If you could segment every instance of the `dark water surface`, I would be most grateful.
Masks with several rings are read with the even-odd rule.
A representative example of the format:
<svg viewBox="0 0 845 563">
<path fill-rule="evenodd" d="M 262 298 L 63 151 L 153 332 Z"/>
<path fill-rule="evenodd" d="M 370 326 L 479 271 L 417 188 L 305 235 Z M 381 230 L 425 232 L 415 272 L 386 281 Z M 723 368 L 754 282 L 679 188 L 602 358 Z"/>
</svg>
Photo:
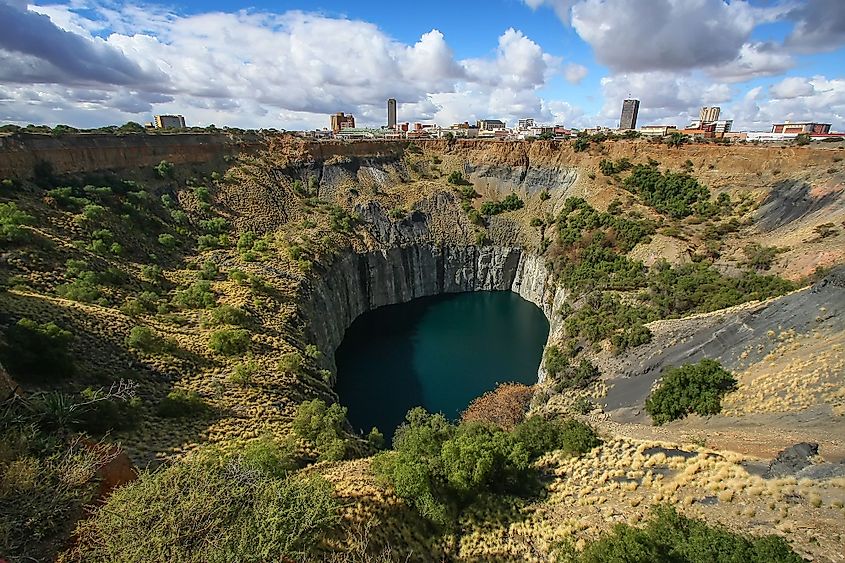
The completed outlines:
<svg viewBox="0 0 845 563">
<path fill-rule="evenodd" d="M 418 299 L 408 303 L 383 307 L 364 314 L 352 323 L 336 353 L 338 373 L 336 389 L 343 405 L 348 407 L 348 418 L 355 428 L 366 432 L 376 425 L 389 439 L 410 408 L 421 405 L 431 412 L 441 412 L 453 420 L 476 397 L 493 388 L 500 382 L 514 381 L 535 384 L 544 344 L 549 332 L 548 322 L 540 309 L 511 292 L 471 292 Z"/>
</svg>

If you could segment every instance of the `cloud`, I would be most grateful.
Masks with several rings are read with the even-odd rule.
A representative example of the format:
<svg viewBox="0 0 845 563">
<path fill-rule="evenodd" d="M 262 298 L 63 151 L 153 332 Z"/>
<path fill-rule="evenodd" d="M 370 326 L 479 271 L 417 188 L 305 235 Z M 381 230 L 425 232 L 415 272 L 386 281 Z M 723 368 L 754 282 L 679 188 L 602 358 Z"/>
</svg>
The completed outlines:
<svg viewBox="0 0 845 563">
<path fill-rule="evenodd" d="M 569 83 L 574 84 L 579 84 L 588 73 L 588 69 L 584 66 L 576 63 L 568 63 L 564 68 L 564 76 Z"/>
<path fill-rule="evenodd" d="M 728 4 L 720 0 L 582 0 L 572 7 L 572 25 L 582 39 L 591 45 L 598 61 L 618 72 L 638 72 L 660 70 L 685 70 L 730 62 L 737 57 L 755 25 L 754 13 L 745 2 L 737 1 Z"/>
<path fill-rule="evenodd" d="M 714 66 L 707 69 L 708 73 L 715 79 L 728 82 L 742 82 L 756 78 L 775 75 L 779 74 L 793 67 L 795 62 L 792 56 L 781 47 L 772 43 L 746 43 L 741 47 L 737 57 L 726 64 Z"/>
<path fill-rule="evenodd" d="M 789 77 L 784 79 L 780 82 L 770 87 L 770 93 L 774 99 L 791 99 L 801 97 L 811 96 L 815 93 L 815 89 L 813 85 L 808 79 L 799 77 Z"/>
<path fill-rule="evenodd" d="M 811 52 L 833 50 L 845 44 L 845 7 L 841 0 L 812 0 L 795 8 L 788 12 L 787 17 L 794 21 L 794 28 L 785 41 L 786 45 L 800 52 Z"/>
<path fill-rule="evenodd" d="M 59 28 L 47 16 L 26 10 L 23 2 L 8 3 L 0 1 L 0 49 L 6 53 L 18 53 L 24 55 L 24 65 L 18 65 L 23 81 L 75 81 L 124 85 L 139 84 L 155 80 L 162 80 L 164 76 L 147 73 L 118 50 L 99 39 L 86 38 Z M 4 82 L 14 81 L 14 76 L 6 66 L 0 76 Z"/>
<path fill-rule="evenodd" d="M 192 124 L 214 123 L 247 126 L 306 127 L 327 126 L 327 114 L 337 111 L 353 112 L 361 125 L 383 125 L 387 97 L 398 98 L 401 120 L 463 120 L 477 117 L 541 116 L 544 104 L 539 92 L 553 76 L 563 73 L 571 80 L 582 79 L 585 69 L 571 63 L 562 71 L 562 60 L 545 52 L 537 43 L 515 28 L 502 32 L 490 57 L 457 60 L 444 35 L 434 28 L 409 45 L 394 39 L 370 22 L 298 11 L 279 13 L 245 10 L 233 13 L 215 12 L 182 15 L 157 5 L 122 4 L 119 10 L 101 0 L 83 4 L 32 6 L 27 13 L 13 7 L 18 17 L 27 17 L 55 36 L 56 47 L 47 51 L 39 45 L 0 50 L 0 84 L 15 85 L 13 97 L 2 102 L 5 113 L 28 119 L 34 106 L 41 104 L 43 120 L 87 126 L 124 120 L 148 120 L 150 113 L 183 113 Z M 43 94 L 29 100 L 26 92 Z M 0 46 L 12 40 L 0 36 Z"/>
</svg>

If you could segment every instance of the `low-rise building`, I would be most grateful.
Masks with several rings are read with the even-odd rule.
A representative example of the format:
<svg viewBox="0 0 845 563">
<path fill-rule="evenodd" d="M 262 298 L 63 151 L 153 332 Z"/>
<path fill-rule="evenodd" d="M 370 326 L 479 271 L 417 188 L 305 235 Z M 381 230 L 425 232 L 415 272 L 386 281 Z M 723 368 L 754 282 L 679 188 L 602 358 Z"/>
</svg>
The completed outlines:
<svg viewBox="0 0 845 563">
<path fill-rule="evenodd" d="M 796 122 L 784 121 L 786 122 L 773 124 L 771 133 L 798 134 L 804 133 L 813 134 L 825 134 L 830 133 L 831 124 L 812 122 Z"/>
<path fill-rule="evenodd" d="M 679 131 L 675 125 L 646 125 L 639 127 L 638 132 L 645 137 L 660 137 L 669 135 L 674 132 Z"/>
<path fill-rule="evenodd" d="M 476 126 L 482 131 L 491 131 L 502 130 L 506 129 L 506 122 L 496 119 L 487 119 L 485 120 L 479 120 Z"/>
<path fill-rule="evenodd" d="M 154 125 L 156 129 L 178 129 L 186 127 L 185 118 L 181 115 L 154 115 Z"/>
</svg>

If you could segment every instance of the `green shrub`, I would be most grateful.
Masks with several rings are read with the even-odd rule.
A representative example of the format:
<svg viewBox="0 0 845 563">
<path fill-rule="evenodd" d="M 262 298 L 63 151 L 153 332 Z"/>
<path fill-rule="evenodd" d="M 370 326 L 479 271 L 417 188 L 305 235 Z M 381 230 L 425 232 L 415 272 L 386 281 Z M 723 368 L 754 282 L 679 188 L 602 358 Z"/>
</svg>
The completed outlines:
<svg viewBox="0 0 845 563">
<path fill-rule="evenodd" d="M 524 202 L 514 193 L 507 195 L 502 201 L 491 201 L 482 203 L 480 211 L 482 215 L 488 216 L 492 215 L 496 215 L 504 212 L 517 210 L 524 207 Z"/>
<path fill-rule="evenodd" d="M 99 286 L 99 278 L 95 272 L 87 270 L 80 272 L 74 280 L 69 283 L 60 285 L 56 287 L 56 291 L 59 296 L 68 299 L 81 302 L 95 302 L 99 300 L 101 296 L 101 292 Z"/>
<path fill-rule="evenodd" d="M 131 329 L 125 341 L 126 344 L 129 348 L 149 353 L 160 353 L 165 351 L 169 348 L 167 341 L 161 337 L 151 329 L 145 326 L 136 326 Z"/>
<path fill-rule="evenodd" d="M 646 401 L 645 408 L 657 426 L 684 417 L 692 412 L 704 416 L 718 414 L 721 410 L 721 400 L 723 396 L 737 387 L 737 382 L 733 375 L 725 370 L 717 361 L 705 359 L 696 364 L 687 364 L 680 367 L 667 369 L 658 388 L 652 392 Z"/>
<path fill-rule="evenodd" d="M 606 176 L 611 176 L 631 169 L 633 166 L 628 158 L 623 157 L 618 161 L 615 162 L 610 160 L 604 159 L 600 161 L 599 167 L 602 173 Z"/>
<path fill-rule="evenodd" d="M 13 201 L 9 203 L 0 203 L 0 241 L 10 242 L 20 242 L 26 240 L 27 236 L 27 232 L 22 226 L 34 223 L 34 217 L 19 209 Z"/>
<path fill-rule="evenodd" d="M 162 417 L 169 418 L 176 418 L 191 417 L 201 415 L 205 413 L 210 409 L 201 396 L 196 391 L 186 391 L 179 388 L 168 393 L 166 397 L 159 402 L 157 409 L 157 414 Z"/>
<path fill-rule="evenodd" d="M 541 192 L 540 191 L 539 197 L 541 201 L 546 201 L 550 199 L 551 197 L 549 190 L 544 188 Z"/>
<path fill-rule="evenodd" d="M 656 166 L 646 165 L 636 165 L 631 174 L 624 180 L 624 186 L 629 190 L 639 195 L 646 204 L 661 212 L 676 218 L 682 218 L 692 214 L 694 205 L 709 200 L 709 190 L 698 182 L 695 178 L 685 173 L 676 173 L 668 171 L 662 174 Z"/>
<path fill-rule="evenodd" d="M 211 202 L 211 198 L 210 193 L 207 187 L 202 186 L 198 186 L 194 188 L 193 192 L 196 198 L 201 202 L 207 204 Z"/>
<path fill-rule="evenodd" d="M 765 247 L 757 243 L 748 243 L 743 250 L 746 257 L 745 265 L 756 270 L 769 270 L 773 264 L 775 259 L 779 253 L 784 250 L 776 247 Z"/>
<path fill-rule="evenodd" d="M 477 422 L 466 422 L 456 426 L 450 423 L 440 414 L 431 415 L 420 407 L 408 411 L 406 422 L 397 429 L 394 439 L 394 451 L 381 453 L 373 460 L 373 469 L 379 477 L 392 485 L 398 496 L 404 498 L 424 516 L 438 526 L 450 528 L 459 513 L 482 493 L 491 492 L 501 494 L 528 493 L 537 487 L 537 475 L 530 464 L 546 452 L 559 449 L 576 456 L 600 444 L 595 434 L 588 426 L 576 421 L 551 421 L 535 416 L 519 424 L 509 433 L 494 425 Z"/>
<path fill-rule="evenodd" d="M 172 249 L 177 246 L 177 242 L 176 238 L 172 235 L 168 233 L 163 233 L 158 236 L 158 241 L 160 245 L 167 249 Z"/>
<path fill-rule="evenodd" d="M 211 308 L 215 306 L 217 302 L 209 281 L 201 280 L 195 282 L 190 286 L 184 290 L 177 292 L 174 298 L 174 303 L 178 306 L 184 308 L 192 309 Z"/>
<path fill-rule="evenodd" d="M 701 520 L 691 519 L 680 514 L 672 507 L 665 506 L 655 508 L 649 521 L 643 529 L 624 524 L 617 524 L 613 530 L 590 544 L 579 554 L 574 554 L 573 560 L 577 563 L 610 563 L 615 562 L 638 563 L 666 562 L 681 563 L 730 563 L 734 562 L 755 563 L 801 563 L 805 560 L 794 553 L 785 539 L 775 535 L 747 537 L 718 526 L 712 526 Z"/>
<path fill-rule="evenodd" d="M 35 381 L 60 380 L 73 375 L 76 370 L 73 359 L 68 349 L 73 338 L 72 333 L 51 322 L 40 324 L 27 318 L 23 318 L 5 330 L 5 342 L 0 344 L 0 357 L 3 365 L 7 368 L 14 378 L 23 381 Z"/>
<path fill-rule="evenodd" d="M 216 279 L 220 275 L 220 271 L 216 263 L 212 261 L 205 261 L 202 266 L 198 274 L 199 279 L 202 280 L 212 281 Z"/>
<path fill-rule="evenodd" d="M 204 220 L 200 222 L 200 227 L 209 234 L 218 235 L 228 232 L 230 228 L 229 222 L 219 216 L 208 220 Z"/>
<path fill-rule="evenodd" d="M 92 434 L 100 436 L 112 431 L 126 430 L 135 426 L 140 418 L 142 401 L 139 397 L 133 397 L 128 400 L 124 400 L 113 398 L 105 398 L 103 389 L 95 389 L 88 387 L 80 393 L 82 401 L 89 403 L 79 414 L 76 426 L 80 429 Z"/>
<path fill-rule="evenodd" d="M 572 145 L 575 152 L 582 152 L 588 149 L 590 144 L 590 140 L 585 137 L 579 137 L 573 141 Z"/>
<path fill-rule="evenodd" d="M 347 409 L 336 403 L 329 406 L 322 400 L 314 399 L 300 404 L 294 417 L 292 425 L 293 432 L 303 439 L 311 442 L 316 446 L 321 460 L 341 460 L 347 456 L 348 448 L 348 441 L 345 436 L 344 427 Z"/>
<path fill-rule="evenodd" d="M 257 237 L 255 233 L 251 231 L 244 231 L 239 237 L 237 244 L 237 250 L 242 253 L 252 250 L 254 244 L 255 244 Z"/>
<path fill-rule="evenodd" d="M 225 355 L 234 355 L 243 353 L 247 351 L 251 342 L 251 338 L 249 332 L 243 329 L 220 329 L 211 334 L 208 345 L 209 349 L 217 353 Z"/>
<path fill-rule="evenodd" d="M 98 220 L 104 217 L 107 211 L 104 207 L 96 204 L 88 204 L 83 207 L 80 221 L 84 222 L 86 221 L 93 222 Z"/>
<path fill-rule="evenodd" d="M 177 463 L 154 472 L 142 472 L 138 480 L 115 490 L 107 502 L 79 527 L 79 560 L 103 563 L 118 561 L 178 561 L 188 563 L 236 561 L 250 562 L 299 560 L 316 560 L 323 535 L 339 521 L 338 507 L 331 485 L 322 478 L 294 475 L 280 478 L 264 468 L 236 458 L 218 464 L 196 460 Z"/>
<path fill-rule="evenodd" d="M 339 206 L 333 205 L 329 211 L 329 215 L 330 227 L 332 231 L 339 232 L 348 233 L 352 231 L 357 221 L 354 217 L 349 214 L 346 210 Z"/>
<path fill-rule="evenodd" d="M 249 323 L 249 315 L 243 309 L 236 307 L 224 304 L 210 311 L 209 316 L 210 323 L 215 325 L 226 324 L 236 326 L 243 326 Z"/>
<path fill-rule="evenodd" d="M 300 372 L 302 365 L 302 356 L 296 352 L 283 354 L 278 363 L 278 368 L 280 372 L 295 374 Z"/>
<path fill-rule="evenodd" d="M 153 167 L 155 172 L 156 176 L 163 179 L 166 178 L 172 178 L 174 170 L 174 165 L 166 160 L 162 160 L 159 164 Z"/>
<path fill-rule="evenodd" d="M 159 284 L 163 279 L 163 272 L 161 268 L 157 265 L 153 264 L 154 265 L 146 265 L 142 266 L 140 276 L 142 280 L 152 284 Z"/>
<path fill-rule="evenodd" d="M 246 362 L 237 364 L 234 368 L 228 379 L 232 383 L 243 386 L 248 386 L 252 384 L 254 377 L 259 372 L 259 365 L 253 360 L 249 360 Z"/>
<path fill-rule="evenodd" d="M 472 184 L 465 179 L 462 172 L 458 171 L 452 171 L 447 178 L 447 182 L 454 185 L 459 186 L 469 186 Z"/>
<path fill-rule="evenodd" d="M 227 246 L 229 240 L 227 235 L 223 234 L 219 235 L 202 235 L 197 238 L 197 245 L 199 250 L 209 250 L 221 248 Z"/>
<path fill-rule="evenodd" d="M 609 338 L 617 352 L 649 342 L 651 338 L 651 332 L 643 325 L 657 318 L 655 313 L 650 308 L 626 304 L 614 295 L 607 293 L 594 293 L 587 296 L 586 303 L 566 319 L 565 326 L 568 336 L 584 338 L 595 345 Z"/>
</svg>

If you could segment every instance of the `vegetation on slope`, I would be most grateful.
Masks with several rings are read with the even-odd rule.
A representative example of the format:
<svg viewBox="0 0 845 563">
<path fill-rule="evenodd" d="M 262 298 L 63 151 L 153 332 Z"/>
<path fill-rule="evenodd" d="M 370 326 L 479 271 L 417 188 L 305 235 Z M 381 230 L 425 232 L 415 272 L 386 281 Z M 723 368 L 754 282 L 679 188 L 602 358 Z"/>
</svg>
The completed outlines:
<svg viewBox="0 0 845 563">
<path fill-rule="evenodd" d="M 530 418 L 507 431 L 487 422 L 464 422 L 456 426 L 439 414 L 430 414 L 420 407 L 408 412 L 405 423 L 396 430 L 392 451 L 379 454 L 373 462 L 375 472 L 391 484 L 399 496 L 406 499 L 426 518 L 439 527 L 447 529 L 454 525 L 457 516 L 481 494 L 488 492 L 504 495 L 529 493 L 537 484 L 531 463 L 547 451 L 560 450 L 573 455 L 579 455 L 601 444 L 592 429 L 576 420 L 551 421 L 538 417 Z"/>
<path fill-rule="evenodd" d="M 660 385 L 652 392 L 646 401 L 645 408 L 656 424 L 660 425 L 686 416 L 693 413 L 705 416 L 717 414 L 721 411 L 721 401 L 725 394 L 737 388 L 737 380 L 716 361 L 705 359 L 696 364 L 688 364 L 675 368 L 668 369 L 663 375 Z"/>
<path fill-rule="evenodd" d="M 702 521 L 683 516 L 671 507 L 665 506 L 655 510 L 646 526 L 639 528 L 624 524 L 617 524 L 612 531 L 586 547 L 581 553 L 570 552 L 562 556 L 561 560 L 576 563 L 611 563 L 623 561 L 627 563 L 725 563 L 741 561 L 747 563 L 800 563 L 805 560 L 794 553 L 788 543 L 780 536 L 747 537 L 722 527 L 711 526 Z"/>
</svg>

